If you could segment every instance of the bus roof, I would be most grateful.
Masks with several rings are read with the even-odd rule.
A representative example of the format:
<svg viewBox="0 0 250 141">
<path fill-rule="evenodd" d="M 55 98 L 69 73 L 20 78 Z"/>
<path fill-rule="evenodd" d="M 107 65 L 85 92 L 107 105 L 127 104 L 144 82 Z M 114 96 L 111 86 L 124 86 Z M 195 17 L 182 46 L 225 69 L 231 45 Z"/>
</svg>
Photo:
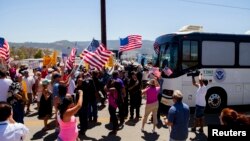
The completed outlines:
<svg viewBox="0 0 250 141">
<path fill-rule="evenodd" d="M 216 40 L 221 40 L 219 39 L 228 40 L 237 40 L 246 41 L 250 42 L 250 35 L 246 34 L 232 34 L 218 33 L 214 33 L 196 32 L 177 32 L 175 33 L 167 34 L 160 36 L 157 39 L 156 37 L 156 42 L 159 44 L 164 44 L 164 43 L 172 41 L 175 38 L 181 37 L 185 36 L 187 38 L 192 39 L 200 39 L 207 40 L 205 39 Z"/>
</svg>

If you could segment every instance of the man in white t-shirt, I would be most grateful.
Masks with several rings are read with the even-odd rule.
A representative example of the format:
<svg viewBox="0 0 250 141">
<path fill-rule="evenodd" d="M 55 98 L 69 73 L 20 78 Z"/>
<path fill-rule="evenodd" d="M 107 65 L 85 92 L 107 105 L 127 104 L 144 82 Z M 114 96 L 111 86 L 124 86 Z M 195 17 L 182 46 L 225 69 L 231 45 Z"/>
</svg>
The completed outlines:
<svg viewBox="0 0 250 141">
<path fill-rule="evenodd" d="M 6 76 L 6 75 L 5 71 L 1 70 L 0 71 L 0 101 L 7 101 L 9 87 L 12 83 L 12 80 L 11 79 L 7 79 Z"/>
<path fill-rule="evenodd" d="M 26 135 L 28 134 L 29 130 L 24 124 L 20 123 L 16 123 L 13 118 L 13 113 L 11 105 L 10 105 L 6 102 L 0 101 L 0 136 L 0 140 L 3 141 L 22 141 L 24 140 Z"/>
<path fill-rule="evenodd" d="M 50 80 L 51 80 L 53 71 L 55 70 L 51 68 L 48 69 L 48 73 L 45 78 L 45 79 Z"/>
<path fill-rule="evenodd" d="M 202 132 L 203 134 L 204 118 L 204 112 L 206 105 L 206 101 L 205 97 L 207 92 L 207 87 L 206 87 L 208 83 L 208 80 L 204 79 L 203 80 L 202 73 L 200 73 L 199 76 L 199 83 L 196 83 L 194 76 L 192 76 L 192 79 L 193 85 L 197 87 L 198 88 L 196 92 L 196 101 L 195 116 L 194 127 L 193 125 L 192 131 L 194 132 L 196 131 L 196 127 L 200 126 L 199 132 Z"/>
<path fill-rule="evenodd" d="M 28 70 L 24 70 L 23 72 L 24 76 L 23 80 L 26 84 L 27 88 L 27 94 L 28 98 L 27 109 L 26 113 L 27 115 L 30 111 L 30 105 L 32 102 L 32 98 L 33 92 L 32 88 L 35 83 L 35 80 L 33 76 L 29 76 L 29 74 Z"/>
</svg>

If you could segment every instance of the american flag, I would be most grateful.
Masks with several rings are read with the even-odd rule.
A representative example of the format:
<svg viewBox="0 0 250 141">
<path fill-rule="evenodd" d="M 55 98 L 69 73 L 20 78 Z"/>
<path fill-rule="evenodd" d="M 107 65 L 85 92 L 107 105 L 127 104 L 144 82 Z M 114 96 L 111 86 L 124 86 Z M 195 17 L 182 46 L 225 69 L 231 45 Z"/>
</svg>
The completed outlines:
<svg viewBox="0 0 250 141">
<path fill-rule="evenodd" d="M 8 43 L 4 38 L 0 37 L 0 58 L 3 58 L 6 63 L 8 64 L 9 63 L 10 55 L 9 44 Z"/>
<path fill-rule="evenodd" d="M 121 52 L 131 50 L 138 48 L 141 48 L 142 44 L 142 36 L 138 35 L 129 35 L 129 36 L 125 38 L 121 38 L 120 41 L 120 49 L 119 51 Z"/>
<path fill-rule="evenodd" d="M 82 55 L 84 57 L 84 61 L 88 63 L 89 65 L 98 69 L 99 70 L 101 70 L 103 67 L 107 62 L 109 58 L 113 53 L 105 48 L 103 44 L 99 44 L 99 42 L 97 40 L 93 39 L 91 43 L 87 48 L 83 50 Z"/>
<path fill-rule="evenodd" d="M 72 48 L 71 52 L 66 62 L 66 67 L 68 70 L 72 70 L 73 69 L 76 56 L 77 50 L 76 48 Z"/>
<path fill-rule="evenodd" d="M 163 70 L 164 74 L 168 76 L 170 76 L 173 72 L 169 67 L 165 66 Z"/>
<path fill-rule="evenodd" d="M 160 50 L 159 52 L 159 47 L 160 47 L 158 43 L 156 41 L 153 46 L 154 46 L 154 51 L 155 49 L 156 54 L 159 54 Z"/>
<path fill-rule="evenodd" d="M 159 78 L 161 75 L 161 71 L 160 73 L 159 67 L 152 67 L 150 71 L 149 70 L 149 74 L 153 74 L 155 76 Z"/>
</svg>

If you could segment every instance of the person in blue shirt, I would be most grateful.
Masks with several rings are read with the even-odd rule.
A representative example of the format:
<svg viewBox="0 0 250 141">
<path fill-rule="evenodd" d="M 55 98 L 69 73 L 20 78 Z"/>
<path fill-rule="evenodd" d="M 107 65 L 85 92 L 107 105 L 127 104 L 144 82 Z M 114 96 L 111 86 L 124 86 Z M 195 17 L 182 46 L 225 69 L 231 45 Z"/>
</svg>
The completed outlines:
<svg viewBox="0 0 250 141">
<path fill-rule="evenodd" d="M 55 117 L 56 121 L 56 126 L 55 131 L 58 132 L 59 132 L 59 125 L 57 121 L 57 117 L 58 107 L 60 103 L 59 88 L 59 83 L 61 79 L 61 75 L 59 73 L 55 73 L 55 75 L 54 73 L 52 77 L 53 79 L 53 83 L 54 81 L 53 86 L 52 94 L 53 96 L 53 104 L 54 104 L 56 119 Z"/>
<path fill-rule="evenodd" d="M 165 124 L 171 127 L 170 137 L 170 141 L 184 141 L 187 139 L 188 135 L 188 127 L 190 115 L 190 110 L 188 105 L 182 102 L 183 96 L 180 90 L 175 90 L 173 95 L 173 99 L 174 105 L 170 107 L 168 114 L 168 118 L 165 122 Z"/>
</svg>

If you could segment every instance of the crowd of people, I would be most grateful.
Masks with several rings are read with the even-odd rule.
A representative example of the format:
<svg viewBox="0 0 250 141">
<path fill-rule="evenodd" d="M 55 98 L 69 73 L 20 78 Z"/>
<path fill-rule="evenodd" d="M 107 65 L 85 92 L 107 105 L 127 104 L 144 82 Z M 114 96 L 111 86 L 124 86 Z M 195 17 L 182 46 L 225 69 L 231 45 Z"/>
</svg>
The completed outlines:
<svg viewBox="0 0 250 141">
<path fill-rule="evenodd" d="M 149 115 L 152 113 L 151 119 L 153 124 L 152 132 L 156 132 L 156 127 L 160 121 L 160 112 L 161 114 L 159 95 L 161 95 L 161 85 L 162 79 L 150 72 L 152 65 L 150 62 L 147 66 L 128 64 L 117 65 L 111 70 L 104 69 L 102 70 L 91 69 L 87 70 L 84 66 L 75 67 L 79 69 L 67 70 L 62 67 L 55 67 L 49 68 L 45 66 L 41 68 L 33 69 L 33 73 L 24 65 L 19 67 L 15 64 L 10 67 L 9 71 L 0 70 L 0 137 L 2 141 L 22 140 L 28 132 L 28 128 L 24 124 L 24 117 L 30 113 L 30 107 L 31 103 L 37 103 L 38 119 L 43 120 L 44 124 L 43 131 L 53 128 L 48 125 L 48 120 L 52 118 L 53 112 L 55 115 L 56 125 L 55 132 L 58 132 L 58 141 L 75 141 L 79 134 L 85 135 L 90 122 L 98 122 L 98 103 L 105 105 L 108 101 L 108 109 L 110 116 L 110 122 L 112 125 L 112 133 L 116 134 L 117 132 L 124 124 L 125 119 L 138 121 L 143 117 L 141 129 L 143 131 Z M 167 117 L 165 124 L 171 128 L 170 140 L 186 140 L 188 136 L 188 127 L 190 116 L 189 106 L 182 102 L 183 95 L 181 91 L 175 90 L 173 93 L 173 100 L 174 104 L 167 111 L 163 111 Z M 198 84 L 193 77 L 193 83 L 197 88 L 196 99 L 195 122 L 192 131 L 196 131 L 196 127 L 200 127 L 198 132 L 203 132 L 204 120 L 204 112 L 206 104 L 205 97 L 207 91 L 206 87 L 208 83 L 200 74 Z M 231 109 L 224 109 L 220 115 L 221 124 L 249 124 L 249 120 L 244 116 Z M 146 97 L 146 103 L 144 115 L 140 115 L 141 106 L 143 97 Z M 79 127 L 77 124 L 76 116 L 79 116 Z"/>
</svg>

